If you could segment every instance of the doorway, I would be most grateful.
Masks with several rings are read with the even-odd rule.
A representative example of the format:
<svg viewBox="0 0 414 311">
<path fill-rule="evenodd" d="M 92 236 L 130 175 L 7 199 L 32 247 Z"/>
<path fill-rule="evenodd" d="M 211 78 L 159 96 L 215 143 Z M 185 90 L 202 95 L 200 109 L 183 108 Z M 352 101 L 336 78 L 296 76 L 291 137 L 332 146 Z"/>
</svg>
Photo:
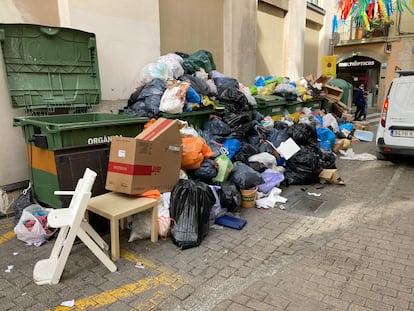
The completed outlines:
<svg viewBox="0 0 414 311">
<path fill-rule="evenodd" d="M 337 63 L 337 77 L 346 81 L 353 85 L 354 89 L 355 88 L 364 83 L 365 89 L 368 93 L 368 107 L 377 107 L 378 93 L 379 80 L 380 68 L 381 63 L 374 59 L 369 57 L 356 55 L 343 60 Z"/>
</svg>

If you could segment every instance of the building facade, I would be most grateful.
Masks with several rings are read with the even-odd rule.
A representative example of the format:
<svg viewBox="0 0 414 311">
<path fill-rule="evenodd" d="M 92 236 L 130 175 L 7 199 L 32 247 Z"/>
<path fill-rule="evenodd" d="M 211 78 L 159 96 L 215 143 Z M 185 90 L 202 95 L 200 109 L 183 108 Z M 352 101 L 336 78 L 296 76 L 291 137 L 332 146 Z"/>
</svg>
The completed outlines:
<svg viewBox="0 0 414 311">
<path fill-rule="evenodd" d="M 370 106 L 381 109 L 386 93 L 393 78 L 398 75 L 394 72 L 399 69 L 408 70 L 414 69 L 414 16 L 407 11 L 400 12 L 396 10 L 391 17 L 390 22 L 385 28 L 375 29 L 371 29 L 371 31 L 357 29 L 351 19 L 340 25 L 338 31 L 340 38 L 339 42 L 334 48 L 334 53 L 337 57 L 337 76 L 351 83 L 355 87 L 362 83 L 365 85 L 369 95 L 368 101 Z"/>
</svg>

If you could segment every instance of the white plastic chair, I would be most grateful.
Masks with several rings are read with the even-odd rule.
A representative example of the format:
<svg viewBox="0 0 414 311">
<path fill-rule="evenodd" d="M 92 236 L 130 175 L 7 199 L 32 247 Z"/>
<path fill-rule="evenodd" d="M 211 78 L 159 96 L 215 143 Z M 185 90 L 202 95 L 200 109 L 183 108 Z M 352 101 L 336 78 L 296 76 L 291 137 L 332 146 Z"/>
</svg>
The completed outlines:
<svg viewBox="0 0 414 311">
<path fill-rule="evenodd" d="M 77 236 L 98 258 L 111 272 L 115 272 L 117 268 L 104 251 L 109 249 L 108 245 L 90 225 L 84 219 L 84 214 L 89 200 L 91 196 L 91 190 L 97 174 L 93 171 L 87 168 L 84 173 L 83 177 L 79 180 L 74 191 L 55 191 L 55 194 L 62 195 L 73 195 L 72 199 L 68 208 L 52 210 L 48 215 L 48 222 L 49 226 L 60 229 L 59 233 L 49 258 L 38 261 L 34 267 L 33 276 L 35 283 L 39 285 L 52 284 L 58 284 L 60 279 L 76 237 Z"/>
</svg>

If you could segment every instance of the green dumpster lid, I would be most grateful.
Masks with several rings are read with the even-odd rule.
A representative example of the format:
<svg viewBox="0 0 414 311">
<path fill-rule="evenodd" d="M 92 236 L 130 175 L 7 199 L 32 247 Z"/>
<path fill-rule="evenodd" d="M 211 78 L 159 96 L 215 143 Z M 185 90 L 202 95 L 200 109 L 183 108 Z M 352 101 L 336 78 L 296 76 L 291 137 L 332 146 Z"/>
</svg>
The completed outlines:
<svg viewBox="0 0 414 311">
<path fill-rule="evenodd" d="M 6 78 L 13 108 L 24 108 L 28 112 L 33 113 L 45 111 L 52 112 L 64 107 L 70 111 L 87 111 L 91 106 L 99 103 L 101 99 L 100 83 L 97 54 L 96 39 L 94 34 L 74 29 L 51 27 L 39 25 L 23 24 L 0 24 L 0 40 L 6 72 Z"/>
</svg>

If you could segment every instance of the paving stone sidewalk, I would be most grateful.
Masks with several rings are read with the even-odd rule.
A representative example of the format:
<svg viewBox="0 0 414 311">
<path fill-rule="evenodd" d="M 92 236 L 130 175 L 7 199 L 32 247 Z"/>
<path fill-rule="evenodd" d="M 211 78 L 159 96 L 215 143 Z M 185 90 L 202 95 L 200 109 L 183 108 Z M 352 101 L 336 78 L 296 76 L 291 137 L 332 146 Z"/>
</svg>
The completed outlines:
<svg viewBox="0 0 414 311">
<path fill-rule="evenodd" d="M 49 256 L 54 240 L 39 247 L 27 246 L 12 235 L 13 218 L 0 219 L 0 310 L 246 310 L 414 310 L 414 210 L 412 200 L 412 180 L 414 165 L 407 163 L 397 164 L 381 161 L 353 161 L 338 159 L 336 163 L 347 186 L 323 185 L 291 186 L 282 190 L 287 197 L 293 193 L 319 193 L 328 200 L 315 210 L 285 209 L 243 209 L 240 216 L 247 219 L 247 225 L 241 230 L 212 227 L 200 246 L 182 251 L 168 239 L 153 243 L 148 240 L 141 240 L 128 243 L 128 231 L 121 234 L 121 259 L 117 262 L 118 272 L 110 273 L 82 243 L 74 246 L 59 284 L 39 286 L 33 283 L 32 274 L 34 263 Z M 374 153 L 374 144 L 360 142 L 353 145 L 355 151 Z M 60 306 L 61 302 L 73 299 L 76 306 L 69 308 Z M 8 265 L 13 265 L 12 272 L 5 272 Z"/>
</svg>

